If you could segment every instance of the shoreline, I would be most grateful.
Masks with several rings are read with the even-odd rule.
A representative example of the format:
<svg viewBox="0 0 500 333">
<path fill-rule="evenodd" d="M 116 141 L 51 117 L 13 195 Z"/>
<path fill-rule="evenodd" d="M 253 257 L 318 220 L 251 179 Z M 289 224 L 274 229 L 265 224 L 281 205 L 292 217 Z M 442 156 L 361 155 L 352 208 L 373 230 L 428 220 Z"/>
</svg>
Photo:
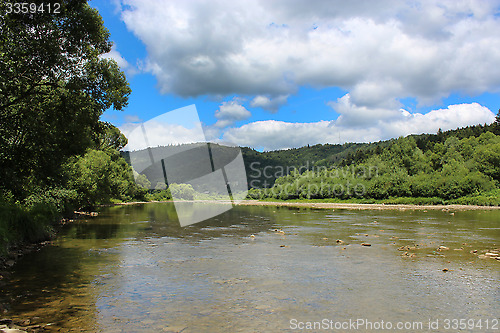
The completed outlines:
<svg viewBox="0 0 500 333">
<path fill-rule="evenodd" d="M 249 200 L 244 200 L 234 204 L 237 206 L 265 206 L 288 207 L 299 207 L 323 209 L 335 209 L 358 210 L 442 210 L 446 211 L 451 210 L 500 210 L 500 206 L 461 205 L 456 204 L 444 205 L 427 205 L 405 204 L 362 203 L 340 203 L 318 202 L 271 201 Z M 167 201 L 149 201 L 127 202 L 104 205 L 100 206 L 102 207 L 152 203 L 173 202 L 171 199 Z M 181 202 L 220 204 L 226 204 L 231 203 L 231 201 L 221 200 L 185 200 Z"/>
<path fill-rule="evenodd" d="M 446 210 L 500 210 L 500 206 L 460 205 L 455 204 L 447 205 L 427 205 L 405 204 L 395 204 L 361 203 L 339 203 L 317 202 L 291 202 L 269 201 L 257 201 L 250 200 L 246 201 L 242 201 L 236 205 L 274 206 L 301 207 L 324 209 L 335 209 L 358 210 Z"/>
</svg>

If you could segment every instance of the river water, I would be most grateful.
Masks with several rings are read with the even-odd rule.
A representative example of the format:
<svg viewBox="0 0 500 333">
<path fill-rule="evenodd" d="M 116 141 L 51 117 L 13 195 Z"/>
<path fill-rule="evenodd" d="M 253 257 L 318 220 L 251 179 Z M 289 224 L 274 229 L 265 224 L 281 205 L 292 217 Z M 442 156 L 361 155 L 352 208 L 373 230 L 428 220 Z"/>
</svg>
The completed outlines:
<svg viewBox="0 0 500 333">
<path fill-rule="evenodd" d="M 261 206 L 239 206 L 205 222 L 182 228 L 178 224 L 172 203 L 150 203 L 103 208 L 98 217 L 78 221 L 64 227 L 53 244 L 25 256 L 15 264 L 11 277 L 2 288 L 0 298 L 11 305 L 5 318 L 33 318 L 63 331 L 116 332 L 246 332 L 315 331 L 333 328 L 361 332 L 390 325 L 407 325 L 402 331 L 453 331 L 453 319 L 466 319 L 467 331 L 500 331 L 498 320 L 500 312 L 500 261 L 480 254 L 500 249 L 500 211 L 437 211 L 407 210 L 363 211 Z"/>
</svg>

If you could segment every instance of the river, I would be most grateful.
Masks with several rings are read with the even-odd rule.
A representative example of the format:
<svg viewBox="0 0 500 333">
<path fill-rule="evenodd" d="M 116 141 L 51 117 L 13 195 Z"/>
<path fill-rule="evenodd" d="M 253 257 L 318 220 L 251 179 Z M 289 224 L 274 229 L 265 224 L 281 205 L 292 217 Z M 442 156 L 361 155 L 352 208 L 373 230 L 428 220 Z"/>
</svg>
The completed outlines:
<svg viewBox="0 0 500 333">
<path fill-rule="evenodd" d="M 408 325 L 403 331 L 453 331 L 454 319 L 466 319 L 467 331 L 500 331 L 498 321 L 500 310 L 500 261 L 483 255 L 500 249 L 500 211 L 365 210 L 361 211 L 264 206 L 239 206 L 205 222 L 181 228 L 178 223 L 172 203 L 150 203 L 102 208 L 98 216 L 66 225 L 52 244 L 21 258 L 12 269 L 12 274 L 0 292 L 1 300 L 9 304 L 9 312 L 3 316 L 14 318 L 33 318 L 62 331 L 117 332 L 246 332 L 313 331 L 333 328 L 363 332 L 385 325 Z"/>
</svg>

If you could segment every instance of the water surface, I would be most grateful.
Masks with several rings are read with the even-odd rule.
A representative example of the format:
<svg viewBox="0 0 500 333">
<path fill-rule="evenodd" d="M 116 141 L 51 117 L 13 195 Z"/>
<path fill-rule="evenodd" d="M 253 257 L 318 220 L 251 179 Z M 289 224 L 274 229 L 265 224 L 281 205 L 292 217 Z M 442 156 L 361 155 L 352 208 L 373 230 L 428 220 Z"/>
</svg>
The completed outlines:
<svg viewBox="0 0 500 333">
<path fill-rule="evenodd" d="M 500 311 L 500 260 L 479 258 L 478 254 L 500 248 L 500 212 L 495 211 L 369 211 L 335 210 L 283 207 L 241 206 L 208 221 L 182 228 L 178 224 L 172 203 L 151 203 L 104 208 L 98 217 L 79 221 L 64 228 L 52 245 L 22 258 L 14 267 L 12 277 L 1 291 L 1 298 L 11 303 L 7 317 L 37 319 L 66 331 L 72 329 L 95 332 L 260 332 L 291 331 L 291 322 L 358 320 L 404 322 L 423 322 L 424 332 L 430 320 L 440 320 L 440 331 L 445 331 L 442 320 L 456 318 L 487 320 L 498 319 Z"/>
</svg>

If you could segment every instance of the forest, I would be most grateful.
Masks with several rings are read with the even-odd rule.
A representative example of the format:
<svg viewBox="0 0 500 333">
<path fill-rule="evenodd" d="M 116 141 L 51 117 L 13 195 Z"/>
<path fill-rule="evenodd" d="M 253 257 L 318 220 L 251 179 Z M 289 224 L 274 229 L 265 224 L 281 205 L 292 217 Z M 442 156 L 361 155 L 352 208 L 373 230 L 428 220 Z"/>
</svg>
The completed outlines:
<svg viewBox="0 0 500 333">
<path fill-rule="evenodd" d="M 350 200 L 356 202 L 412 203 L 419 204 L 444 204 L 455 203 L 459 204 L 500 205 L 500 110 L 494 123 L 489 125 L 479 125 L 433 134 L 413 135 L 360 146 L 353 151 L 345 151 L 317 161 L 313 161 L 310 168 L 301 172 L 297 170 L 278 178 L 270 188 L 250 189 L 249 197 L 255 199 L 317 199 Z"/>
</svg>

